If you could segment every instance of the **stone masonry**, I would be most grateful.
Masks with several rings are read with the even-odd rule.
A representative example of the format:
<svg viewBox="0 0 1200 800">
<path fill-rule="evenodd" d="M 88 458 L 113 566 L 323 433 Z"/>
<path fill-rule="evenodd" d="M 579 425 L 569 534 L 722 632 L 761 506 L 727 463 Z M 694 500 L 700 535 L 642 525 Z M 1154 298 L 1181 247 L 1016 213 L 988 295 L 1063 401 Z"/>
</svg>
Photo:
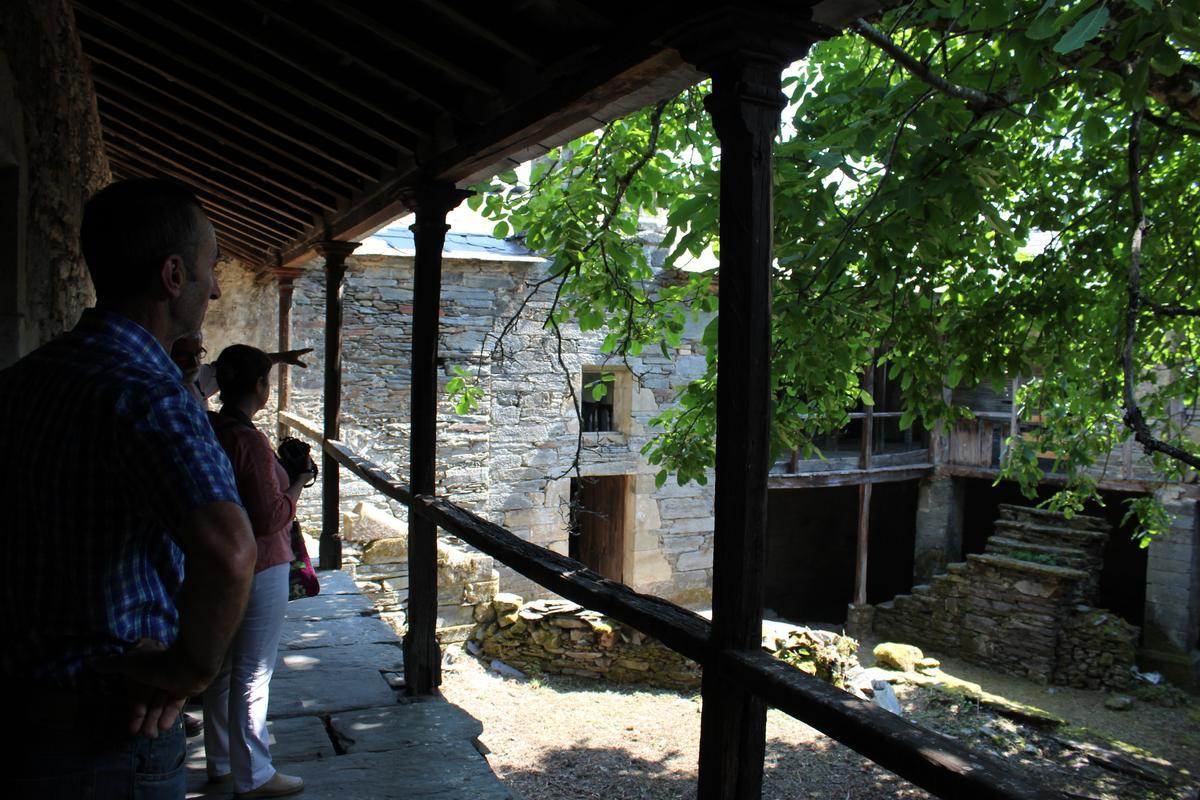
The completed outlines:
<svg viewBox="0 0 1200 800">
<path fill-rule="evenodd" d="M 957 655 L 1041 683 L 1057 683 L 1084 688 L 1125 688 L 1128 684 L 1139 630 L 1110 612 L 1090 607 L 1098 595 L 1098 580 L 1108 528 L 1104 520 L 1078 515 L 1070 519 L 1047 511 L 1001 505 L 1001 516 L 983 554 L 970 554 L 966 561 L 949 564 L 945 573 L 876 608 L 875 627 L 877 635 L 893 641 L 910 641 L 929 649 Z"/>
<path fill-rule="evenodd" d="M 400 634 L 405 630 L 408 599 L 408 546 L 407 526 L 388 512 L 360 502 L 353 514 L 346 514 L 342 520 L 344 567 L 387 622 Z M 471 635 L 481 608 L 489 607 L 498 590 L 499 577 L 491 557 L 469 549 L 450 537 L 441 537 L 437 543 L 437 636 L 442 643 L 463 641 Z"/>
<path fill-rule="evenodd" d="M 534 283 L 546 276 L 546 262 L 530 257 L 499 259 L 456 255 L 450 242 L 444 259 L 440 349 L 441 372 L 438 429 L 438 492 L 534 543 L 565 554 L 569 551 L 569 503 L 571 468 L 580 434 L 571 391 L 580 396 L 582 368 L 599 365 L 614 374 L 616 431 L 582 434 L 581 476 L 627 476 L 629 486 L 623 580 L 632 587 L 696 607 L 706 605 L 710 596 L 713 524 L 713 484 L 654 487 L 656 470 L 639 451 L 652 435 L 650 419 L 674 398 L 679 388 L 703 372 L 706 363 L 698 344 L 705 320 L 693 320 L 684 333 L 682 347 L 673 361 L 649 350 L 625 364 L 608 360 L 601 352 L 604 331 L 581 332 L 572 324 L 562 326 L 561 365 L 556 337 L 542 325 L 553 296 L 548 287 L 531 295 L 522 317 L 503 338 L 503 349 L 496 349 L 498 336 Z M 412 258 L 402 250 L 393 255 L 362 254 L 349 259 L 345 295 L 342 438 L 355 450 L 403 480 L 408 471 L 409 355 L 411 348 Z M 324 291 L 320 269 L 297 281 L 293 314 L 293 347 L 314 346 L 308 370 L 292 370 L 294 412 L 320 420 Z M 459 415 L 443 391 L 458 367 L 470 374 L 483 391 L 477 409 Z M 529 597 L 547 597 L 547 591 L 499 564 L 502 588 Z M 344 509 L 361 500 L 385 503 L 370 487 L 344 474 L 342 485 Z M 321 496 L 315 491 L 304 497 L 303 514 L 316 516 Z M 391 503 L 392 513 L 404 520 L 404 507 Z"/>
</svg>

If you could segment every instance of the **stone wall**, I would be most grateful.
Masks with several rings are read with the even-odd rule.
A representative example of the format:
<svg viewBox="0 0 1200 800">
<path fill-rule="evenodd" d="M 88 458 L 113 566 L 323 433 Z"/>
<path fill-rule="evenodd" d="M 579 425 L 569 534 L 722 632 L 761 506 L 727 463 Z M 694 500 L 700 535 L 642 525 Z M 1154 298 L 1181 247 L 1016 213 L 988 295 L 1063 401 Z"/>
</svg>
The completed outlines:
<svg viewBox="0 0 1200 800">
<path fill-rule="evenodd" d="M 407 526 L 386 511 L 360 503 L 353 513 L 345 515 L 343 522 L 343 546 L 344 568 L 379 610 L 381 617 L 401 634 L 406 628 L 406 613 L 408 601 L 408 547 Z M 499 576 L 494 567 L 492 558 L 469 549 L 450 537 L 440 537 L 437 543 L 437 569 L 438 603 L 436 624 L 438 639 L 444 643 L 463 641 L 469 637 L 484 608 L 488 608 L 497 592 Z"/>
<path fill-rule="evenodd" d="M 0 4 L 0 99 L 4 100 L 0 129 L 0 204 L 6 218 L 0 221 L 0 353 L 0 367 L 74 325 L 81 310 L 95 300 L 78 241 L 83 205 L 89 196 L 108 182 L 110 175 L 102 144 L 94 94 L 75 28 L 71 4 L 65 0 L 10 0 Z"/>
<path fill-rule="evenodd" d="M 204 345 L 209 354 L 208 359 L 214 361 L 224 347 L 234 344 L 248 344 L 270 352 L 278 350 L 278 289 L 273 279 L 255 272 L 235 259 L 222 260 L 217 266 L 216 273 L 222 297 L 210 303 L 204 325 L 205 338 Z M 260 418 L 261 428 L 265 431 L 275 426 L 262 422 L 269 418 L 265 411 Z M 272 388 L 276 384 L 272 375 Z"/>
<path fill-rule="evenodd" d="M 1200 654 L 1196 650 L 1200 629 L 1200 547 L 1200 526 L 1197 515 L 1194 486 L 1170 486 L 1159 490 L 1156 495 L 1172 518 L 1172 526 L 1166 535 L 1154 539 L 1149 545 L 1145 610 L 1145 639 L 1140 657 L 1147 669 L 1161 670 L 1173 683 L 1193 688 L 1200 686 Z"/>
<path fill-rule="evenodd" d="M 541 327 L 551 299 L 548 288 L 529 299 L 523 319 L 505 336 L 503 352 L 492 352 L 499 332 L 546 267 L 542 261 L 500 261 L 449 256 L 444 260 L 440 352 L 442 362 L 438 427 L 438 492 L 526 539 L 564 554 L 568 553 L 570 469 L 580 429 L 552 334 Z M 629 417 L 619 432 L 584 434 L 580 473 L 585 476 L 630 475 L 632 508 L 624 556 L 626 584 L 695 606 L 705 606 L 710 598 L 713 485 L 680 487 L 671 482 L 656 491 L 653 468 L 638 452 L 650 436 L 649 419 L 674 397 L 678 388 L 704 370 L 704 357 L 697 349 L 702 320 L 685 330 L 682 353 L 674 362 L 650 351 L 629 362 L 641 383 L 612 363 Z M 407 472 L 412 283 L 411 257 L 367 255 L 349 259 L 345 290 L 342 437 L 351 447 L 403 479 Z M 320 420 L 324 297 L 323 273 L 314 269 L 296 282 L 293 316 L 293 344 L 318 348 L 307 371 L 293 370 L 293 411 Z M 602 331 L 581 334 L 575 326 L 563 326 L 562 356 L 578 397 L 583 367 L 604 364 Z M 477 376 L 484 393 L 478 409 L 459 416 L 443 391 L 458 366 Z M 549 595 L 541 588 L 500 564 L 502 588 L 531 597 Z M 368 486 L 346 475 L 342 482 L 344 509 L 364 499 L 383 502 Z M 305 515 L 319 512 L 319 491 L 305 497 Z M 403 520 L 404 509 L 393 503 L 392 512 Z"/>
<path fill-rule="evenodd" d="M 526 604 L 519 595 L 503 593 L 496 596 L 491 605 L 477 608 L 478 623 L 468 650 L 528 673 L 553 673 L 623 683 L 635 683 L 680 690 L 694 690 L 700 687 L 702 670 L 698 664 L 635 629 L 573 603 L 560 600 L 537 600 Z M 763 621 L 763 648 L 780 660 L 847 691 L 852 677 L 861 671 L 856 656 L 858 641 L 832 632 L 802 628 L 779 622 Z"/>
<path fill-rule="evenodd" d="M 484 656 L 534 674 L 544 672 L 625 683 L 636 683 L 685 690 L 699 688 L 701 675 L 699 665 L 638 631 L 567 601 L 540 600 L 525 604 L 520 596 L 503 592 L 495 598 L 491 606 L 482 610 L 473 638 Z"/>
<path fill-rule="evenodd" d="M 960 656 L 1041 683 L 1059 683 L 1086 688 L 1127 686 L 1139 629 L 1085 603 L 1094 601 L 1101 554 L 1107 533 L 1098 529 L 1104 521 L 1078 516 L 1071 520 L 1045 512 L 1002 506 L 996 534 L 989 540 L 987 552 L 947 566 L 947 572 L 876 608 L 874 630 L 880 637 L 897 641 L 909 641 L 933 650 Z"/>
</svg>

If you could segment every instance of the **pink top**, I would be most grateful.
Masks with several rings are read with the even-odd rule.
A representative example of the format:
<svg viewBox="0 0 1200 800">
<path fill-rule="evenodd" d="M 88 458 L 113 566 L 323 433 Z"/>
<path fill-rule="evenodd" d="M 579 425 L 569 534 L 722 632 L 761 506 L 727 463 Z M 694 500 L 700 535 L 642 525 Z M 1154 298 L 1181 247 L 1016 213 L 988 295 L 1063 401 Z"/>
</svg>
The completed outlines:
<svg viewBox="0 0 1200 800">
<path fill-rule="evenodd" d="M 293 561 L 290 534 L 296 511 L 295 502 L 285 493 L 290 484 L 288 474 L 276 458 L 269 441 L 263 433 L 231 417 L 211 412 L 209 417 L 220 443 L 230 458 L 238 491 L 251 523 L 258 548 L 255 572 Z"/>
</svg>

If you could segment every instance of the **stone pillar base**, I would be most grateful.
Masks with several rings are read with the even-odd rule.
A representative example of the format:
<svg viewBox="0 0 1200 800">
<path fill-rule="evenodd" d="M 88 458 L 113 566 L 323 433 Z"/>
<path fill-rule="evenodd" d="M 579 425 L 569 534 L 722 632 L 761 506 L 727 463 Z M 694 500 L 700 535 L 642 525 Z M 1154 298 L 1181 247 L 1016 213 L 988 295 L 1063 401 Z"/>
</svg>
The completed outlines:
<svg viewBox="0 0 1200 800">
<path fill-rule="evenodd" d="M 846 635 L 856 639 L 861 640 L 872 636 L 875 607 L 869 604 L 858 605 L 851 602 L 848 606 L 844 629 Z"/>
</svg>

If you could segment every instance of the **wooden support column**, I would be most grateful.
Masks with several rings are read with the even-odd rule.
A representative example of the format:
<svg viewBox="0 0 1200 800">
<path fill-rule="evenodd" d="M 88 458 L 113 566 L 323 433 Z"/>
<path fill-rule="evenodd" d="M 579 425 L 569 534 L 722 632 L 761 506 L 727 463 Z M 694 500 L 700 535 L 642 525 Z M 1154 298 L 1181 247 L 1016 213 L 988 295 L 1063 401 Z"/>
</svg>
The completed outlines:
<svg viewBox="0 0 1200 800">
<path fill-rule="evenodd" d="M 713 618 L 710 655 L 704 667 L 698 798 L 702 800 L 743 800 L 760 797 L 765 743 L 765 702 L 729 679 L 719 666 L 721 651 L 756 651 L 760 650 L 764 580 L 770 426 L 773 409 L 771 390 L 771 357 L 773 185 L 773 147 L 785 98 L 781 90 L 781 69 L 807 49 L 808 41 L 795 33 L 788 22 L 733 10 L 717 13 L 686 34 L 680 53 L 712 75 L 713 89 L 705 102 L 721 144 L 720 203 L 720 292 L 718 352 L 715 526 L 713 565 Z"/>
<path fill-rule="evenodd" d="M 411 227 L 415 241 L 415 262 L 411 372 L 410 485 L 413 495 L 431 495 L 435 494 L 438 343 L 442 252 L 447 231 L 446 214 L 470 194 L 445 181 L 420 186 L 413 199 L 416 221 Z M 440 683 L 440 655 L 435 636 L 437 604 L 436 525 L 426 519 L 409 514 L 409 597 L 407 613 L 407 632 L 404 639 L 405 681 L 408 694 L 419 695 L 433 694 Z"/>
<path fill-rule="evenodd" d="M 278 352 L 285 352 L 291 350 L 291 314 L 293 301 L 294 281 L 301 273 L 300 269 L 277 267 L 270 271 L 277 281 L 279 294 L 278 323 Z M 290 399 L 290 366 L 281 362 L 277 367 L 277 412 L 283 412 L 288 410 Z M 277 425 L 277 442 L 289 435 L 289 429 L 281 420 Z"/>
<path fill-rule="evenodd" d="M 873 483 L 868 479 L 859 485 L 858 524 L 856 542 L 856 561 L 854 595 L 854 605 L 863 606 L 867 603 L 866 589 L 868 570 L 870 507 Z M 874 442 L 873 405 L 865 405 L 862 420 L 859 467 L 866 475 L 871 470 Z M 873 396 L 879 396 L 875 389 L 875 355 L 873 350 L 862 384 L 871 391 Z"/>
<path fill-rule="evenodd" d="M 326 289 L 325 345 L 324 352 L 324 417 L 323 436 L 326 441 L 339 439 L 340 433 L 341 375 L 341 333 L 343 314 L 343 283 L 346 259 L 361 243 L 345 241 L 323 241 L 314 247 L 325 260 Z M 340 488 L 337 462 L 327 453 L 323 453 L 321 469 L 322 485 L 322 527 L 319 548 L 319 569 L 328 570 L 341 569 L 341 543 L 339 537 L 340 507 Z"/>
</svg>

